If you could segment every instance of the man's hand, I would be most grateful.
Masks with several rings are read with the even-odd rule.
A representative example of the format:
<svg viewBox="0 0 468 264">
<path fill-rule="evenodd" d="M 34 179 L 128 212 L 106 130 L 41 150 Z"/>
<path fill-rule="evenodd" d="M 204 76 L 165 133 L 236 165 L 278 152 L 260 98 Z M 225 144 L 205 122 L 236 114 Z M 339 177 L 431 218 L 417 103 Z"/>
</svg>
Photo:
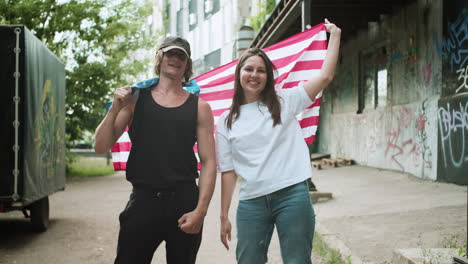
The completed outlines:
<svg viewBox="0 0 468 264">
<path fill-rule="evenodd" d="M 185 214 L 178 220 L 179 228 L 184 232 L 190 234 L 196 234 L 200 232 L 202 227 L 205 215 L 205 214 L 202 213 L 196 210 L 193 211 Z"/>
<path fill-rule="evenodd" d="M 126 86 L 115 89 L 113 102 L 112 103 L 111 109 L 112 111 L 116 111 L 118 113 L 122 108 L 126 106 L 128 102 L 132 92 L 132 90 L 130 86 Z"/>
<path fill-rule="evenodd" d="M 228 251 L 229 249 L 228 241 L 231 241 L 231 224 L 228 218 L 226 217 L 221 217 L 221 232 L 220 237 L 221 241 L 226 248 Z"/>
</svg>

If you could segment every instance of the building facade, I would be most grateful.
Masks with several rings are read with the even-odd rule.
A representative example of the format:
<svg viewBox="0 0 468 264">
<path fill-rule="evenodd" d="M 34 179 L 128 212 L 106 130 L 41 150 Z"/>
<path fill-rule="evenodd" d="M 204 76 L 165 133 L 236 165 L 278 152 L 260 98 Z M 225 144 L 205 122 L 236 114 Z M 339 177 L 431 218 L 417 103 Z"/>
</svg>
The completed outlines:
<svg viewBox="0 0 468 264">
<path fill-rule="evenodd" d="M 351 158 L 360 165 L 407 172 L 420 178 L 468 185 L 468 29 L 468 8 L 465 0 L 382 0 L 377 2 L 372 0 L 349 1 L 333 0 L 280 0 L 259 31 L 253 37 L 252 46 L 264 48 L 322 22 L 326 17 L 343 29 L 340 57 L 335 80 L 324 92 L 316 141 L 311 148 L 313 152 L 328 153 L 335 157 Z M 192 0 L 188 1 L 164 1 L 163 9 L 166 19 L 164 23 L 166 35 L 181 35 L 191 42 L 195 71 L 198 75 L 236 59 L 239 55 L 237 44 L 241 27 L 249 24 L 249 19 L 259 12 L 258 1 L 238 0 Z"/>
<path fill-rule="evenodd" d="M 195 75 L 199 75 L 213 69 L 237 59 L 239 55 L 239 49 L 242 49 L 242 42 L 247 43 L 244 48 L 248 47 L 254 35 L 253 30 L 248 30 L 249 18 L 260 11 L 259 6 L 261 0 L 195 0 L 181 1 L 164 1 L 166 13 L 166 35 L 176 35 L 184 37 L 190 42 L 192 50 L 192 57 Z M 244 30 L 239 34 L 241 28 Z"/>
<path fill-rule="evenodd" d="M 338 24 L 343 30 L 339 63 L 334 81 L 323 93 L 317 139 L 313 147 L 314 152 L 330 153 L 334 157 L 352 158 L 356 163 L 367 166 L 406 172 L 421 178 L 468 185 L 468 28 L 468 7 L 465 0 L 445 0 L 373 1 L 327 1 L 313 0 L 295 1 L 281 1 L 282 8 L 277 8 L 255 39 L 253 45 L 265 45 L 282 40 L 292 34 L 287 28 L 300 28 L 321 23 L 325 17 Z"/>
</svg>

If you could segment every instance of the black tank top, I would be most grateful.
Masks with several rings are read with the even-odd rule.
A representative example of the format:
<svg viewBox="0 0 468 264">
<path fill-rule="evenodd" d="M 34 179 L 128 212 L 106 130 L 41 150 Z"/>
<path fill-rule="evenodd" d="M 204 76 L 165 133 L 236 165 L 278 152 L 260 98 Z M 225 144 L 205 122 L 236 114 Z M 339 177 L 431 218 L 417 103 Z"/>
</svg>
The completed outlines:
<svg viewBox="0 0 468 264">
<path fill-rule="evenodd" d="M 198 104 L 198 97 L 191 93 L 187 99 L 183 104 L 177 107 L 164 107 L 158 104 L 153 98 L 151 94 L 150 87 L 146 89 L 141 89 L 135 108 L 132 124 L 129 129 L 129 134 L 132 144 L 132 146 L 127 163 L 126 174 L 127 180 L 131 182 L 134 186 L 139 186 L 143 185 L 156 188 L 173 186 L 176 182 L 183 181 L 193 181 L 198 177 L 197 166 L 197 160 L 194 153 L 193 148 L 196 141 L 196 135 Z"/>
</svg>

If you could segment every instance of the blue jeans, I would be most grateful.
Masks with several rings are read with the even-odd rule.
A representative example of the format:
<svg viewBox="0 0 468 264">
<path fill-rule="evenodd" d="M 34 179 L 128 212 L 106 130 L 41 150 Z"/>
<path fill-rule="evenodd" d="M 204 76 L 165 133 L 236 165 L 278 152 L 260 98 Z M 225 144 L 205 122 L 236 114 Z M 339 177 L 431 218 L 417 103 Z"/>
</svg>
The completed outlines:
<svg viewBox="0 0 468 264">
<path fill-rule="evenodd" d="M 293 185 L 267 195 L 252 199 L 239 201 L 237 212 L 237 240 L 236 257 L 239 264 L 258 264 L 267 262 L 267 252 L 275 225 L 277 230 L 279 239 L 283 263 L 288 264 L 302 264 L 311 263 L 312 242 L 314 233 L 315 223 L 315 213 L 310 198 L 306 181 Z"/>
</svg>

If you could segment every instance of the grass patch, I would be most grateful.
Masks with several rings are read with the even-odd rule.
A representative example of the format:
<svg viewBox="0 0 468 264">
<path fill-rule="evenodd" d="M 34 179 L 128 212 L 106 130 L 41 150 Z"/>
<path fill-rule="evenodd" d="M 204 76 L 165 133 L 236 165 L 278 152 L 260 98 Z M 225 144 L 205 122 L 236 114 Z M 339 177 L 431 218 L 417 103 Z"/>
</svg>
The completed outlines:
<svg viewBox="0 0 468 264">
<path fill-rule="evenodd" d="M 115 173 L 113 166 L 111 161 L 107 166 L 106 158 L 84 157 L 75 157 L 67 166 L 67 177 L 87 177 L 102 176 L 111 175 Z"/>
<path fill-rule="evenodd" d="M 330 248 L 325 242 L 323 239 L 323 237 L 319 234 L 315 232 L 314 234 L 313 245 L 313 251 L 320 256 L 324 264 L 350 264 L 351 262 L 348 257 L 346 262 L 343 261 L 343 258 L 341 254 L 338 250 Z"/>
</svg>

